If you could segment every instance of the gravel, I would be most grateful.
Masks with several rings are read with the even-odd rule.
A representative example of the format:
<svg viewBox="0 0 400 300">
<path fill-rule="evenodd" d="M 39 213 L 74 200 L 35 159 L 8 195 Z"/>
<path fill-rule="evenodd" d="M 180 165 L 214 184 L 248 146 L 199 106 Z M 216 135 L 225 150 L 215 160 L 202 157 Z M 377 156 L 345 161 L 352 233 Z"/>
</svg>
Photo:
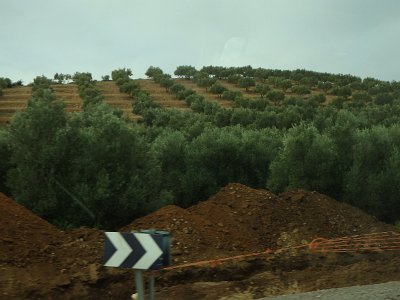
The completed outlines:
<svg viewBox="0 0 400 300">
<path fill-rule="evenodd" d="M 388 282 L 388 283 L 349 287 L 343 288 L 336 288 L 305 293 L 299 294 L 287 295 L 283 296 L 263 298 L 258 300 L 307 300 L 311 299 L 326 300 L 385 300 L 400 300 L 400 281 L 394 282 Z"/>
</svg>

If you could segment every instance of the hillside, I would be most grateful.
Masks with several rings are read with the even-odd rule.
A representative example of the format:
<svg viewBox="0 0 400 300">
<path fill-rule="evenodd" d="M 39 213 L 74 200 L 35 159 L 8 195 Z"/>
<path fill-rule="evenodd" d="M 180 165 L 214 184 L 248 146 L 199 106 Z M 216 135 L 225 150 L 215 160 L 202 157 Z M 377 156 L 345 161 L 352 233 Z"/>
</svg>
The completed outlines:
<svg viewBox="0 0 400 300">
<path fill-rule="evenodd" d="M 3 125 L 9 122 L 14 113 L 18 111 L 23 110 L 27 107 L 27 102 L 32 95 L 30 87 L 17 87 L 15 88 L 8 88 L 4 89 L 4 95 L 0 99 L 0 124 Z M 120 92 L 113 82 L 99 82 L 97 85 L 105 99 L 106 104 L 122 109 L 125 115 L 134 120 L 138 119 L 137 115 L 132 114 L 132 107 L 130 99 L 127 95 Z M 66 112 L 73 112 L 81 110 L 82 101 L 78 93 L 77 85 L 72 83 L 73 84 L 55 84 L 51 86 L 55 93 L 57 99 L 62 99 L 65 104 L 65 108 Z"/>
<path fill-rule="evenodd" d="M 245 87 L 231 81 L 230 76 L 214 80 L 228 91 L 240 93 L 245 102 L 225 99 L 221 95 L 211 93 L 209 88 L 199 87 L 195 79 L 172 78 L 172 81 L 194 91 L 207 101 L 216 102 L 221 108 L 248 107 L 247 101 L 257 101 L 261 95 L 256 90 L 255 85 L 266 86 L 269 91 L 283 93 L 285 99 L 310 99 L 324 94 L 322 99 L 317 100 L 322 105 L 326 105 L 338 98 L 338 106 L 344 101 L 352 101 L 354 93 L 356 98 L 364 97 L 364 101 L 371 101 L 366 98 L 375 97 L 381 88 L 383 92 L 389 91 L 385 84 L 373 91 L 376 80 L 364 86 L 357 78 L 345 75 L 335 75 L 309 72 L 297 77 L 293 76 L 292 80 L 290 76 L 275 76 L 272 70 L 270 76 L 260 78 L 261 75 L 257 75 L 257 69 L 253 69 L 253 76 L 248 78 L 252 78 L 253 82 L 252 86 Z M 6 124 L 15 112 L 26 108 L 27 102 L 31 95 L 31 88 L 27 86 L 3 88 L 4 95 L 0 97 L 0 125 Z M 138 79 L 137 81 L 140 85 L 142 90 L 148 92 L 154 101 L 166 108 L 176 108 L 182 110 L 190 109 L 184 100 L 178 100 L 176 95 L 151 79 Z M 141 117 L 132 113 L 131 99 L 126 93 L 121 93 L 114 81 L 100 81 L 95 84 L 105 99 L 106 103 L 123 110 L 124 114 L 133 120 L 137 120 Z M 68 84 L 55 84 L 51 86 L 54 90 L 57 97 L 65 100 L 67 113 L 81 110 L 82 101 L 79 96 L 76 84 L 70 83 Z M 337 84 L 326 81 L 319 81 L 315 78 L 323 80 L 328 79 L 332 80 L 339 77 Z M 211 71 L 207 75 L 215 77 L 219 74 Z M 273 105 L 282 105 L 276 103 L 272 99 Z M 345 84 L 339 80 L 346 80 Z M 288 84 L 286 88 L 282 82 Z M 282 75 L 277 70 L 277 75 Z M 330 85 L 324 86 L 325 82 Z"/>
<path fill-rule="evenodd" d="M 9 88 L 3 90 L 4 95 L 0 97 L 0 125 L 5 125 L 11 118 L 15 112 L 25 109 L 27 105 L 27 101 L 31 95 L 31 87 L 17 87 L 15 88 Z"/>
<path fill-rule="evenodd" d="M 3 90 L 4 94 L 0 99 L 0 125 L 4 125 L 9 122 L 14 113 L 26 108 L 28 99 L 31 97 L 31 87 L 17 87 L 15 88 L 7 88 Z M 132 113 L 132 104 L 131 99 L 126 93 L 121 93 L 113 81 L 103 81 L 96 84 L 101 93 L 104 97 L 106 103 L 114 107 L 120 108 L 126 116 L 133 120 L 137 120 L 141 117 Z M 142 90 L 149 92 L 154 101 L 166 108 L 175 108 L 185 110 L 189 109 L 184 101 L 176 99 L 175 95 L 169 92 L 164 88 L 149 79 L 138 79 Z M 77 85 L 73 84 L 55 84 L 50 87 L 52 87 L 58 99 L 63 99 L 66 106 L 66 112 L 74 112 L 81 110 L 81 99 L 78 93 Z M 222 107 L 232 107 L 232 101 L 224 100 L 215 95 L 205 92 L 205 90 L 197 87 L 194 83 L 186 80 L 176 79 L 176 82 L 183 84 L 186 88 L 190 88 L 196 91 L 200 95 L 205 96 L 207 100 L 218 103 Z"/>
<path fill-rule="evenodd" d="M 75 207 L 70 207 L 72 213 L 62 209 L 57 213 L 51 212 L 52 207 L 42 206 L 40 201 L 47 201 L 61 207 L 70 200 L 66 193 L 53 187 L 55 181 L 61 181 L 86 202 L 90 210 L 101 211 L 101 225 L 117 228 L 126 223 L 132 214 L 141 216 L 164 205 L 171 204 L 187 207 L 207 198 L 228 182 L 237 182 L 259 188 L 267 187 L 277 193 L 293 188 L 302 188 L 322 192 L 355 206 L 383 221 L 394 224 L 399 221 L 400 207 L 398 203 L 399 165 L 400 84 L 368 78 L 362 79 L 351 75 L 320 73 L 303 70 L 286 71 L 247 67 L 229 68 L 208 66 L 198 70 L 190 66 L 179 66 L 175 72 L 177 79 L 155 67 L 150 67 L 146 74 L 149 79 L 131 79 L 132 71 L 124 68 L 112 71 L 110 76 L 102 76 L 107 80 L 111 77 L 114 81 L 96 81 L 90 73 L 74 73 L 73 84 L 54 84 L 54 80 L 41 76 L 35 77 L 32 88 L 36 95 L 42 95 L 26 116 L 26 122 L 21 119 L 12 128 L 6 127 L 0 131 L 0 187 L 8 193 L 12 191 L 15 199 L 27 199 L 26 205 L 46 216 L 48 221 L 76 226 L 93 224 L 91 220 Z M 25 108 L 32 89 L 2 80 L 3 95 L 0 99 L 3 124 L 17 111 Z M 68 114 L 86 107 L 86 113 L 74 118 L 65 118 L 62 105 L 49 105 L 55 97 L 64 100 Z M 132 122 L 127 122 L 107 106 L 97 106 L 101 101 L 119 108 Z M 117 210 L 123 215 L 118 219 L 109 217 Z M 57 82 L 67 82 L 66 76 L 58 74 Z M 108 205 L 115 202 L 114 210 L 109 210 Z M 53 96 L 47 89 L 53 87 Z M 44 177 L 49 181 L 37 181 Z"/>
</svg>

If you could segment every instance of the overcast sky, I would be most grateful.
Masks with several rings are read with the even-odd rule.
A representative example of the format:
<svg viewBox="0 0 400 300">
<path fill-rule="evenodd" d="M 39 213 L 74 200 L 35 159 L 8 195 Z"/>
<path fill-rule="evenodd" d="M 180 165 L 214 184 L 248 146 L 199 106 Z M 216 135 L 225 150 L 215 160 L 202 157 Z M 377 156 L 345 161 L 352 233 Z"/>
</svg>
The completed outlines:
<svg viewBox="0 0 400 300">
<path fill-rule="evenodd" d="M 78 71 L 90 71 L 97 79 L 117 68 L 128 67 L 132 69 L 135 77 L 145 77 L 144 73 L 150 65 L 161 67 L 166 73 L 173 73 L 177 65 L 192 65 L 198 68 L 207 65 L 240 66 L 246 65 L 277 69 L 295 69 L 299 68 L 323 72 L 353 74 L 362 77 L 369 76 L 385 80 L 400 80 L 400 1 L 396 0 L 194 0 L 108 0 L 0 0 L 0 76 L 10 77 L 13 81 L 21 79 L 28 84 L 37 74 L 52 77 L 56 72 L 71 73 Z"/>
</svg>

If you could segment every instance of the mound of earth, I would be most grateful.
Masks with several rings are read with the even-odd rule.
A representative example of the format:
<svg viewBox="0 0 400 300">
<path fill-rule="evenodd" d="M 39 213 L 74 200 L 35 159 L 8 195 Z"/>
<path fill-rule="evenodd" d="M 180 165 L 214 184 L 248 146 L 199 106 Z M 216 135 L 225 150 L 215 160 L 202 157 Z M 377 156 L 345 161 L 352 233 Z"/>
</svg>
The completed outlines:
<svg viewBox="0 0 400 300">
<path fill-rule="evenodd" d="M 171 231 L 173 238 L 172 246 L 175 262 L 186 261 L 195 261 L 201 259 L 211 259 L 234 254 L 265 250 L 267 248 L 276 248 L 307 243 L 318 237 L 331 238 L 373 232 L 393 230 L 392 226 L 383 223 L 358 209 L 316 192 L 311 192 L 303 190 L 294 190 L 277 196 L 266 190 L 256 190 L 235 182 L 224 187 L 216 194 L 209 199 L 187 209 L 183 209 L 175 206 L 168 206 L 137 220 L 123 228 L 123 231 L 146 229 L 151 228 Z"/>
<path fill-rule="evenodd" d="M 171 231 L 173 237 L 172 246 L 172 257 L 175 264 L 229 256 L 308 242 L 317 237 L 328 238 L 373 232 L 395 230 L 392 226 L 383 223 L 355 208 L 318 193 L 301 190 L 294 190 L 277 196 L 266 190 L 256 190 L 234 182 L 226 186 L 209 199 L 187 209 L 171 205 L 138 219 L 120 230 L 127 231 L 152 228 Z M 133 291 L 133 271 L 102 267 L 104 233 L 99 229 L 81 228 L 66 232 L 61 231 L 0 193 L 0 299 L 115 299 L 128 298 Z M 302 256 L 279 258 L 275 260 L 258 260 L 229 265 L 222 265 L 215 269 L 207 268 L 165 272 L 157 279 L 160 299 L 215 299 L 245 291 L 249 284 L 259 291 L 250 291 L 251 295 L 282 294 L 287 292 L 293 279 L 304 292 L 311 280 L 307 270 L 319 272 L 309 289 L 328 288 L 338 279 L 331 273 L 335 270 L 343 275 L 341 286 L 357 279 L 358 284 L 388 280 L 400 280 L 400 275 L 397 268 L 398 258 L 387 257 L 363 256 L 357 261 L 365 263 L 365 268 L 356 267 L 354 257 L 335 256 L 329 260 L 311 255 L 307 258 Z M 271 278 L 283 279 L 270 294 Z M 382 271 L 365 276 L 365 270 L 374 270 L 380 266 Z M 208 287 L 212 287 L 216 292 L 209 297 Z M 348 268 L 348 272 L 339 271 L 341 266 Z M 195 281 L 206 281 L 204 286 Z M 322 283 L 318 278 L 325 278 Z M 260 276 L 266 272 L 272 273 Z"/>
<path fill-rule="evenodd" d="M 23 265 L 32 261 L 48 260 L 47 251 L 49 246 L 57 244 L 63 234 L 60 230 L 34 214 L 24 207 L 18 204 L 0 192 L 0 264 L 3 262 L 12 263 L 16 265 Z"/>
<path fill-rule="evenodd" d="M 275 216 L 273 225 L 276 231 L 280 232 L 281 238 L 277 243 L 281 245 L 284 239 L 291 238 L 291 243 L 299 243 L 302 241 L 309 241 L 316 237 L 332 238 L 362 234 L 387 231 L 393 231 L 394 227 L 379 221 L 374 217 L 367 214 L 360 210 L 345 203 L 339 202 L 332 198 L 314 191 L 312 192 L 299 189 L 295 189 L 278 195 L 280 211 L 274 209 L 273 213 Z"/>
</svg>

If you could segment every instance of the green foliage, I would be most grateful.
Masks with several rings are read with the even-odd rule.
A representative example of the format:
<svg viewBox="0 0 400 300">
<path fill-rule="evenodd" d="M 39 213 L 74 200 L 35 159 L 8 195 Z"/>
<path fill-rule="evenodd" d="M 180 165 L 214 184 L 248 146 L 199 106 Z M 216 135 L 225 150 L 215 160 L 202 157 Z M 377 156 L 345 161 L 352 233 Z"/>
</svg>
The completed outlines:
<svg viewBox="0 0 400 300">
<path fill-rule="evenodd" d="M 351 96 L 352 92 L 351 88 L 348 86 L 343 86 L 341 87 L 335 87 L 329 92 L 333 95 L 334 95 L 346 98 L 350 96 Z"/>
<path fill-rule="evenodd" d="M 65 115 L 62 103 L 57 101 L 51 89 L 52 80 L 40 76 L 33 84 L 35 91 L 26 111 L 17 114 L 9 127 L 0 130 L 0 191 L 12 192 L 13 197 L 53 223 L 66 226 L 96 225 L 105 228 L 114 229 L 165 204 L 172 203 L 186 207 L 206 198 L 228 182 L 240 182 L 256 188 L 268 187 L 277 192 L 296 187 L 317 190 L 361 208 L 388 222 L 395 222 L 400 216 L 400 205 L 398 200 L 400 181 L 400 82 L 381 82 L 371 78 L 362 79 L 348 75 L 337 75 L 301 70 L 292 71 L 245 67 L 223 67 L 207 66 L 193 76 L 194 83 L 207 89 L 221 78 L 235 82 L 249 77 L 263 82 L 254 88 L 263 98 L 253 99 L 243 97 L 240 92 L 224 91 L 221 97 L 234 101 L 234 108 L 225 109 L 177 83 L 168 87 L 178 99 L 185 100 L 190 110 L 165 109 L 151 99 L 131 77 L 131 71 L 124 69 L 115 70 L 113 78 L 121 90 L 133 96 L 133 111 L 142 117 L 138 124 L 121 117 L 121 112 L 101 103 L 102 96 L 89 73 L 74 73 L 74 80 L 79 86 L 79 92 L 84 101 L 84 111 Z M 297 96 L 285 97 L 284 91 L 290 88 L 295 90 L 299 85 L 309 90 L 317 85 L 319 89 L 333 91 L 338 97 L 325 106 L 325 94 L 313 94 L 307 97 Z M 146 74 L 159 83 L 173 80 L 159 68 L 150 67 Z M 262 91 L 266 84 L 274 86 L 275 90 Z M 93 220 L 82 207 L 87 207 L 94 216 Z"/>
<path fill-rule="evenodd" d="M 280 191 L 284 189 L 297 188 L 305 188 L 311 190 L 317 190 L 321 192 L 329 194 L 335 190 L 336 166 L 338 158 L 336 149 L 332 140 L 327 135 L 321 135 L 314 126 L 303 123 L 289 130 L 283 141 L 283 148 L 276 159 L 272 163 L 270 169 L 271 174 L 270 178 L 267 182 L 267 186 L 274 191 Z"/>
<path fill-rule="evenodd" d="M 270 74 L 270 71 L 263 68 L 257 68 L 254 72 L 254 77 L 263 82 L 264 83 L 267 79 Z"/>
<path fill-rule="evenodd" d="M 13 166 L 9 172 L 9 183 L 14 198 L 46 219 L 59 224 L 88 225 L 100 225 L 106 228 L 116 228 L 128 222 L 134 217 L 156 208 L 163 202 L 158 198 L 160 194 L 160 183 L 158 167 L 137 127 L 120 119 L 113 109 L 107 105 L 90 106 L 83 112 L 75 114 L 68 122 L 62 104 L 51 99 L 35 98 L 30 101 L 27 110 L 16 115 L 11 124 L 9 138 L 12 149 L 11 162 Z M 76 203 L 75 198 L 80 200 L 95 216 L 94 220 Z M 70 192 L 65 192 L 64 188 Z"/>
<path fill-rule="evenodd" d="M 159 170 L 154 160 L 151 156 L 148 146 L 140 135 L 139 128 L 120 119 L 108 105 L 97 105 L 80 114 L 76 114 L 70 122 L 70 127 L 66 129 L 66 135 L 73 139 L 75 145 L 79 145 L 79 148 L 69 148 L 70 154 L 70 167 L 63 171 L 64 175 L 60 181 L 77 197 L 82 200 L 89 209 L 94 212 L 96 217 L 95 222 L 106 228 L 116 228 L 128 222 L 133 218 L 156 208 L 165 203 L 159 202 L 158 194 L 160 185 Z M 75 215 L 81 218 L 87 217 L 80 212 Z"/>
<path fill-rule="evenodd" d="M 78 91 L 80 96 L 83 101 L 82 107 L 85 111 L 90 106 L 98 104 L 103 102 L 104 98 L 101 93 L 99 89 L 95 86 L 95 82 L 92 79 L 91 73 L 87 72 L 77 72 L 72 76 L 72 80 L 78 85 Z"/>
<path fill-rule="evenodd" d="M 238 97 L 242 97 L 242 93 L 239 91 L 225 90 L 222 94 L 222 99 L 234 101 L 233 100 Z"/>
<path fill-rule="evenodd" d="M 301 95 L 310 94 L 311 92 L 306 86 L 302 85 L 294 85 L 293 87 L 292 85 L 291 91 L 296 94 Z"/>
<path fill-rule="evenodd" d="M 23 81 L 22 80 L 18 80 L 18 81 L 12 83 L 12 87 L 23 86 Z"/>
<path fill-rule="evenodd" d="M 207 91 L 209 87 L 211 87 L 217 80 L 214 78 L 210 77 L 206 74 L 201 72 L 197 72 L 194 78 L 194 79 L 196 83 L 199 87 L 205 88 L 206 90 Z"/>
<path fill-rule="evenodd" d="M 324 103 L 326 101 L 326 97 L 325 94 L 321 93 L 313 95 L 309 98 L 309 101 L 315 101 L 320 104 Z"/>
<path fill-rule="evenodd" d="M 292 83 L 291 80 L 287 79 L 282 80 L 277 82 L 277 87 L 281 88 L 282 90 L 286 92 L 286 91 L 292 87 Z"/>
<path fill-rule="evenodd" d="M 195 93 L 188 95 L 185 99 L 186 104 L 190 107 L 191 107 L 192 103 L 198 102 L 202 102 L 204 101 L 204 97 L 199 95 Z"/>
<path fill-rule="evenodd" d="M 160 77 L 159 82 L 159 84 L 166 89 L 167 93 L 169 91 L 170 87 L 172 87 L 174 85 L 174 81 L 173 80 L 169 74 L 164 74 Z"/>
<path fill-rule="evenodd" d="M 182 66 L 178 66 L 174 73 L 177 76 L 182 77 L 186 79 L 190 79 L 193 78 L 197 71 L 195 67 L 191 66 L 184 65 Z"/>
<path fill-rule="evenodd" d="M 235 128 L 207 129 L 189 144 L 187 150 L 187 171 L 184 179 L 188 195 L 186 199 L 204 199 L 211 193 L 215 192 L 219 186 L 223 186 L 230 182 L 241 182 L 253 186 L 262 186 L 266 177 L 269 163 L 276 153 L 279 146 L 279 135 L 274 131 L 266 130 L 262 132 L 252 131 L 246 131 L 239 127 L 233 127 Z M 251 169 L 251 174 L 247 171 Z"/>
<path fill-rule="evenodd" d="M 266 96 L 268 99 L 276 103 L 281 101 L 285 98 L 285 94 L 283 92 L 279 91 L 271 90 L 273 91 L 268 92 Z"/>
<path fill-rule="evenodd" d="M 372 98 L 368 93 L 364 92 L 357 92 L 352 94 L 352 100 L 356 102 L 367 103 L 372 101 Z"/>
<path fill-rule="evenodd" d="M 175 198 L 174 204 L 179 205 L 185 205 L 185 196 L 187 193 L 185 192 L 184 179 L 186 170 L 186 166 L 185 162 L 187 154 L 187 141 L 183 133 L 178 131 L 166 130 L 157 137 L 151 145 L 151 150 L 156 160 L 160 162 L 161 178 L 163 178 L 163 189 Z"/>
<path fill-rule="evenodd" d="M 371 95 L 376 95 L 382 93 L 389 93 L 393 91 L 393 87 L 387 82 L 378 82 L 378 83 L 368 88 L 368 93 Z"/>
<path fill-rule="evenodd" d="M 254 110 L 242 108 L 239 108 L 234 110 L 231 116 L 231 125 L 240 125 L 245 126 L 249 125 L 253 123 L 255 117 L 255 113 Z"/>
<path fill-rule="evenodd" d="M 230 84 L 231 83 L 237 84 L 238 82 L 242 77 L 241 75 L 237 74 L 234 74 L 230 75 L 227 79 L 227 80 Z"/>
<path fill-rule="evenodd" d="M 92 82 L 92 74 L 88 72 L 75 72 L 71 79 L 74 80 L 72 81 L 78 85 L 84 85 L 89 83 Z"/>
<path fill-rule="evenodd" d="M 29 101 L 26 111 L 20 112 L 15 115 L 11 123 L 9 131 L 10 143 L 12 151 L 10 162 L 13 167 L 8 173 L 8 184 L 12 192 L 14 199 L 26 206 L 45 218 L 52 219 L 57 217 L 57 194 L 54 187 L 49 181 L 56 171 L 68 164 L 66 157 L 61 156 L 63 144 L 62 136 L 60 136 L 58 130 L 66 125 L 66 115 L 64 111 L 64 105 L 60 102 L 54 101 L 54 97 L 49 90 L 40 98 L 34 98 Z"/>
<path fill-rule="evenodd" d="M 300 84 L 305 86 L 309 88 L 311 88 L 317 85 L 318 83 L 317 79 L 314 77 L 308 76 L 304 76 L 306 77 L 302 77 L 299 82 Z"/>
<path fill-rule="evenodd" d="M 40 94 L 42 90 L 47 89 L 51 89 L 51 84 L 53 84 L 53 81 L 42 75 L 43 76 L 38 76 L 34 78 L 32 86 L 32 92 L 34 96 L 41 96 L 37 94 L 39 93 Z"/>
<path fill-rule="evenodd" d="M 12 82 L 10 78 L 0 77 L 0 88 L 11 88 L 12 86 Z"/>
<path fill-rule="evenodd" d="M 338 97 L 337 97 L 332 100 L 329 105 L 338 108 L 336 109 L 340 109 L 343 108 L 343 104 L 346 102 L 346 98 L 340 96 Z"/>
<path fill-rule="evenodd" d="M 0 87 L 0 97 L 4 95 L 3 89 Z"/>
<path fill-rule="evenodd" d="M 248 66 L 238 67 L 236 68 L 236 72 L 244 77 L 254 77 L 254 73 L 255 71 L 249 64 Z"/>
<path fill-rule="evenodd" d="M 57 73 L 54 75 L 54 80 L 59 84 L 63 84 L 67 81 L 71 79 L 71 75 L 67 74 Z"/>
<path fill-rule="evenodd" d="M 392 104 L 394 100 L 394 97 L 389 93 L 380 93 L 375 96 L 374 102 L 378 105 Z"/>
<path fill-rule="evenodd" d="M 187 97 L 191 95 L 196 94 L 196 92 L 194 90 L 190 89 L 186 89 L 179 91 L 176 95 L 177 99 L 182 100 L 186 99 Z"/>
<path fill-rule="evenodd" d="M 239 96 L 240 97 L 236 97 L 234 101 L 234 107 L 249 108 L 253 110 L 255 110 L 264 111 L 269 104 L 268 100 L 262 98 L 258 99 L 252 99 Z"/>
<path fill-rule="evenodd" d="M 333 84 L 331 82 L 327 81 L 325 82 L 318 82 L 317 87 L 325 92 L 325 93 L 333 87 Z"/>
<path fill-rule="evenodd" d="M 102 79 L 102 81 L 110 81 L 110 75 L 105 75 L 101 77 Z"/>
<path fill-rule="evenodd" d="M 199 71 L 202 73 L 206 75 L 207 76 L 212 76 L 216 78 L 221 79 L 223 74 L 227 69 L 225 67 L 217 66 L 205 66 Z"/>
<path fill-rule="evenodd" d="M 260 94 L 261 98 L 262 98 L 271 90 L 269 86 L 265 84 L 257 84 L 253 90 L 256 93 Z"/>
<path fill-rule="evenodd" d="M 126 82 L 130 80 L 130 76 L 134 75 L 133 74 L 131 69 L 129 68 L 121 68 L 112 71 L 111 76 L 112 80 L 118 82 L 116 81 L 120 82 L 116 84 L 121 85 Z"/>
<path fill-rule="evenodd" d="M 122 84 L 120 86 L 119 90 L 124 93 L 126 93 L 130 96 L 133 97 L 137 95 L 140 91 L 140 85 L 136 80 L 128 79 L 130 80 L 126 81 Z"/>
<path fill-rule="evenodd" d="M 237 83 L 239 87 L 247 89 L 245 90 L 248 91 L 249 91 L 249 88 L 253 86 L 255 86 L 255 82 L 254 78 L 250 77 L 243 77 L 239 79 Z"/>
<path fill-rule="evenodd" d="M 147 110 L 151 109 L 160 108 L 160 105 L 153 101 L 148 94 L 141 92 L 140 92 L 135 99 L 135 101 L 133 105 L 133 113 L 138 114 L 142 114 L 146 112 Z"/>
<path fill-rule="evenodd" d="M 221 96 L 222 98 L 222 93 L 226 91 L 227 89 L 219 83 L 218 82 L 214 83 L 210 88 L 209 91 L 214 94 L 218 94 L 220 98 Z"/>
<path fill-rule="evenodd" d="M 11 193 L 6 185 L 6 177 L 7 173 L 11 167 L 11 159 L 12 149 L 10 144 L 10 140 L 9 133 L 7 130 L 3 129 L 0 128 L 0 192 L 7 194 Z"/>
<path fill-rule="evenodd" d="M 203 97 L 199 95 L 194 95 L 190 96 L 185 99 L 188 106 L 195 112 L 199 113 L 203 113 L 206 101 L 205 101 L 204 97 Z"/>
<path fill-rule="evenodd" d="M 268 79 L 268 83 L 273 86 L 278 88 L 281 85 L 284 80 L 284 78 L 279 76 L 270 76 Z"/>
<path fill-rule="evenodd" d="M 185 90 L 185 88 L 182 84 L 176 83 L 177 84 L 173 84 L 170 88 L 170 91 L 175 94 L 178 99 L 177 93 L 178 94 L 180 92 Z"/>
<path fill-rule="evenodd" d="M 156 67 L 150 66 L 147 70 L 145 74 L 147 77 L 155 79 L 156 78 L 162 75 L 163 73 L 163 71 L 158 67 Z"/>
<path fill-rule="evenodd" d="M 388 128 L 381 126 L 375 126 L 370 129 L 357 131 L 353 155 L 354 162 L 351 167 L 346 177 L 346 183 L 344 197 L 350 204 L 358 206 L 365 211 L 389 222 L 395 222 L 400 214 L 400 204 L 398 200 L 400 181 L 400 127 L 397 125 Z"/>
</svg>

